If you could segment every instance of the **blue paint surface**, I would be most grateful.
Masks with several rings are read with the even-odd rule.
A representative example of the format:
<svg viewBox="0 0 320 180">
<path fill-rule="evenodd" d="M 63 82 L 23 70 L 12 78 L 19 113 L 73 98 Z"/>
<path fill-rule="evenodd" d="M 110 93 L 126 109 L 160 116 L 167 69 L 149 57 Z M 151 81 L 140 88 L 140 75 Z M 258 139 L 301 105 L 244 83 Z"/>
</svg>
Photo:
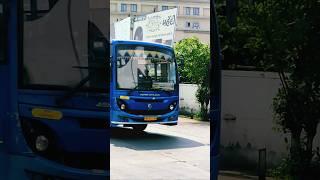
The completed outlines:
<svg viewBox="0 0 320 180">
<path fill-rule="evenodd" d="M 55 176 L 70 179 L 105 179 L 110 176 L 107 169 L 99 171 L 75 168 L 46 159 L 34 153 L 28 145 L 21 128 L 21 120 L 31 120 L 38 121 L 52 130 L 56 134 L 60 147 L 64 150 L 73 153 L 85 152 L 94 153 L 104 153 L 107 157 L 109 153 L 109 136 L 107 128 L 103 129 L 87 128 L 80 128 L 78 120 L 87 121 L 91 120 L 108 122 L 109 113 L 108 109 L 96 106 L 96 104 L 102 101 L 107 101 L 106 94 L 78 95 L 67 101 L 65 106 L 57 106 L 54 102 L 55 97 L 62 96 L 63 92 L 44 91 L 22 90 L 18 90 L 18 59 L 20 52 L 18 48 L 18 0 L 12 0 L 7 3 L 9 8 L 8 25 L 7 64 L 0 64 L 0 167 L 0 179 L 20 179 L 18 180 L 30 179 L 30 174 L 41 176 Z M 55 121 L 44 119 L 39 119 L 32 117 L 31 110 L 38 107 L 57 110 L 63 112 L 63 117 L 60 121 Z"/>
</svg>

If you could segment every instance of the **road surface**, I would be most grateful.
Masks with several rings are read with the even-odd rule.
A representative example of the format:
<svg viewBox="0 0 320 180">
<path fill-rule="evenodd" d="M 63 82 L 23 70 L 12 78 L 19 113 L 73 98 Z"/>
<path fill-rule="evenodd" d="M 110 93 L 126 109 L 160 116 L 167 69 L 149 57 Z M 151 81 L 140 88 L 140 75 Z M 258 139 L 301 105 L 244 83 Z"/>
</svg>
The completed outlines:
<svg viewBox="0 0 320 180">
<path fill-rule="evenodd" d="M 208 122 L 201 122 L 180 117 L 178 126 L 150 125 L 143 134 L 136 134 L 130 129 L 117 128 L 112 130 L 111 134 L 110 145 L 111 152 L 110 155 L 110 171 L 112 180 L 197 180 L 209 180 L 210 174 L 210 161 L 209 157 L 210 145 L 210 128 Z"/>
</svg>

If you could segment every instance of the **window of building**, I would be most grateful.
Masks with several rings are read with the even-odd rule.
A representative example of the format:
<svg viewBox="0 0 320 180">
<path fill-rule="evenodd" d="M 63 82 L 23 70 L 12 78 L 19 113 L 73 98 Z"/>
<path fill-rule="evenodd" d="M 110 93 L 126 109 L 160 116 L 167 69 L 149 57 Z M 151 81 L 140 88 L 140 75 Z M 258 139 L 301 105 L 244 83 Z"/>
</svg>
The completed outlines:
<svg viewBox="0 0 320 180">
<path fill-rule="evenodd" d="M 131 4 L 131 12 L 137 12 L 137 4 Z"/>
<path fill-rule="evenodd" d="M 194 22 L 192 25 L 192 29 L 200 29 L 200 24 L 198 22 Z"/>
<path fill-rule="evenodd" d="M 167 6 L 162 6 L 162 11 L 167 10 L 170 8 Z"/>
<path fill-rule="evenodd" d="M 121 12 L 127 12 L 127 4 L 121 4 Z"/>
<path fill-rule="evenodd" d="M 186 27 L 189 28 L 191 27 L 191 23 L 190 22 L 186 22 Z"/>
<path fill-rule="evenodd" d="M 198 16 L 199 16 L 200 12 L 200 9 L 198 8 L 193 8 L 193 15 Z"/>
<path fill-rule="evenodd" d="M 185 15 L 190 15 L 191 13 L 191 8 L 190 7 L 186 7 L 185 10 Z"/>
<path fill-rule="evenodd" d="M 174 6 L 174 8 L 177 8 L 177 15 L 180 15 L 180 6 Z"/>
</svg>

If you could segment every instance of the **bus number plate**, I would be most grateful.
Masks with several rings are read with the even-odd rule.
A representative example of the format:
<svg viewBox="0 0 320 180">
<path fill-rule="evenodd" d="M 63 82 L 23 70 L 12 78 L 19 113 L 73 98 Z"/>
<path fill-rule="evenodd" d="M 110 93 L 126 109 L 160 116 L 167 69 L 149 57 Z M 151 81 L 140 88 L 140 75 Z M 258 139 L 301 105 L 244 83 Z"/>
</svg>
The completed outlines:
<svg viewBox="0 0 320 180">
<path fill-rule="evenodd" d="M 156 121 L 157 119 L 157 117 L 151 116 L 145 116 L 144 119 L 146 121 Z"/>
</svg>

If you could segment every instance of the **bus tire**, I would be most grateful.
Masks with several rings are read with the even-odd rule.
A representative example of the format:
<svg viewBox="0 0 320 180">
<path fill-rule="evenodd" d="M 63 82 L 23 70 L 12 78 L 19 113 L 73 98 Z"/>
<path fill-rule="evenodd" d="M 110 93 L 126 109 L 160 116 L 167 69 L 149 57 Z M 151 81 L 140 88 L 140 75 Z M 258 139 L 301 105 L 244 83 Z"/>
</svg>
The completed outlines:
<svg viewBox="0 0 320 180">
<path fill-rule="evenodd" d="M 134 131 L 140 131 L 138 132 L 143 131 L 146 129 L 147 125 L 148 124 L 137 124 L 130 126 L 132 127 Z"/>
<path fill-rule="evenodd" d="M 171 126 L 175 126 L 179 123 L 168 123 L 164 125 Z"/>
</svg>

